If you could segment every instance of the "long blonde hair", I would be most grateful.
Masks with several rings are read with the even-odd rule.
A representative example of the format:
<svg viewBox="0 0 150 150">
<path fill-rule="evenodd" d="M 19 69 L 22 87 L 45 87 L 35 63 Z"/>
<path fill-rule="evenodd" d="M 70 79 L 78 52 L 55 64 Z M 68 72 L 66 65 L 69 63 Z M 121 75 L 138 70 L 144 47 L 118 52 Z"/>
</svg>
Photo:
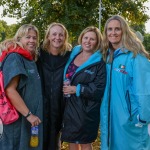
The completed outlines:
<svg viewBox="0 0 150 150">
<path fill-rule="evenodd" d="M 97 43 L 95 48 L 93 52 L 94 52 L 100 49 L 101 47 L 102 39 L 102 35 L 100 31 L 97 27 L 92 26 L 88 26 L 90 27 L 85 28 L 81 33 L 79 36 L 78 40 L 78 44 L 80 44 L 81 46 L 83 36 L 88 32 L 94 32 L 96 35 L 97 39 Z"/>
<path fill-rule="evenodd" d="M 16 49 L 18 45 L 19 46 L 22 47 L 22 44 L 18 42 L 17 42 L 13 39 L 8 39 L 4 40 L 4 41 L 0 43 L 0 56 L 2 53 L 2 51 L 9 51 L 9 49 Z"/>
<path fill-rule="evenodd" d="M 52 27 L 56 26 L 60 26 L 64 31 L 65 35 L 65 40 L 63 45 L 61 49 L 60 50 L 60 54 L 63 55 L 67 52 L 65 51 L 70 51 L 72 47 L 70 43 L 68 41 L 68 32 L 66 28 L 63 24 L 54 22 L 50 24 L 46 32 L 43 43 L 43 49 L 46 51 L 48 51 L 50 44 L 51 44 L 48 38 L 49 35 Z"/>
<path fill-rule="evenodd" d="M 112 47 L 112 46 L 107 37 L 107 27 L 109 22 L 113 20 L 118 20 L 120 23 L 121 28 L 122 32 L 122 46 L 129 50 L 130 51 L 132 51 L 134 55 L 134 57 L 139 53 L 143 54 L 144 55 L 148 58 L 149 58 L 149 54 L 145 49 L 142 43 L 137 36 L 132 30 L 129 26 L 125 19 L 121 16 L 119 15 L 115 15 L 111 17 L 106 21 L 106 23 L 104 29 L 103 36 L 102 49 L 102 53 L 105 61 L 106 61 L 107 53 L 108 49 Z"/>
<path fill-rule="evenodd" d="M 36 44 L 35 55 L 35 60 L 37 58 L 38 50 L 37 49 L 39 45 L 39 32 L 36 26 L 35 26 L 31 24 L 25 24 L 21 26 L 17 31 L 14 37 L 14 41 L 18 43 L 19 43 L 19 45 L 23 48 L 22 44 L 21 44 L 20 40 L 23 36 L 27 35 L 30 30 L 31 30 L 35 31 L 37 36 L 36 37 L 36 42 L 37 40 Z"/>
</svg>

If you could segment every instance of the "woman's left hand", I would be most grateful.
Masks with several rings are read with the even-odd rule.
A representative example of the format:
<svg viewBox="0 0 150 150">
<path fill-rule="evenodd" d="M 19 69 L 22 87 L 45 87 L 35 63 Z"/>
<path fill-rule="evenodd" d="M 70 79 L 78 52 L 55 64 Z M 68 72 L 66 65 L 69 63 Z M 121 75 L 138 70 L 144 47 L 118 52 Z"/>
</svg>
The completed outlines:
<svg viewBox="0 0 150 150">
<path fill-rule="evenodd" d="M 71 94 L 75 94 L 76 92 L 76 86 L 64 85 L 63 87 L 63 91 L 64 95 Z"/>
</svg>

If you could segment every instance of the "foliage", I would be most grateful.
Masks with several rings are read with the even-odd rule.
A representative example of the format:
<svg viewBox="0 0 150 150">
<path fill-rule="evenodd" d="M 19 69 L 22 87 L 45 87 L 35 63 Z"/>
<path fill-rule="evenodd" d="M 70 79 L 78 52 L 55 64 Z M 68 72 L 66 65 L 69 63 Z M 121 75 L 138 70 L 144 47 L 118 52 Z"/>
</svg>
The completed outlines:
<svg viewBox="0 0 150 150">
<path fill-rule="evenodd" d="M 144 37 L 144 39 L 143 43 L 147 51 L 149 51 L 150 54 L 150 34 L 145 34 Z"/>
<path fill-rule="evenodd" d="M 5 6 L 4 10 L 3 15 L 8 15 L 12 17 L 17 17 L 18 19 L 22 17 L 21 23 L 19 24 L 31 23 L 37 26 L 40 32 L 41 39 L 43 39 L 47 26 L 52 22 L 59 22 L 64 24 L 68 30 L 71 37 L 70 39 L 73 44 L 75 44 L 80 33 L 84 28 L 88 26 L 93 25 L 98 27 L 99 21 L 99 1 L 97 0 L 46 0 L 48 1 L 42 0 L 27 0 L 29 1 L 23 0 L 1 0 L 0 5 Z M 144 2 L 149 1 L 147 0 L 128 0 L 124 1 L 120 0 L 102 0 L 102 7 L 101 12 L 102 16 L 101 21 L 102 30 L 104 25 L 104 24 L 108 18 L 112 15 L 117 14 L 123 15 L 133 27 L 143 25 L 148 20 L 148 16 L 144 13 L 147 7 L 143 6 Z"/>
<path fill-rule="evenodd" d="M 17 29 L 17 25 L 15 24 L 8 26 L 6 22 L 2 20 L 0 20 L 0 42 L 4 40 L 5 39 L 12 38 L 15 34 Z"/>
</svg>

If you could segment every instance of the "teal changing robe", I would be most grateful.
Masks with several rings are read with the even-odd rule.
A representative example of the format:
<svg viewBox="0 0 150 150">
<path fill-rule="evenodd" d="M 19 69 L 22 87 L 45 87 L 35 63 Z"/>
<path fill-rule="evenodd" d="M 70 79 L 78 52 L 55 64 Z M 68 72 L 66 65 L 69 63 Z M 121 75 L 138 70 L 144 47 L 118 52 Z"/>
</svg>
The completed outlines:
<svg viewBox="0 0 150 150">
<path fill-rule="evenodd" d="M 42 101 L 41 84 L 39 75 L 34 61 L 30 61 L 24 58 L 20 55 L 16 53 L 11 53 L 7 58 L 5 62 L 3 67 L 4 79 L 4 86 L 6 87 L 12 79 L 14 77 L 18 75 L 20 75 L 20 81 L 18 87 L 18 91 L 29 109 L 34 115 L 37 115 L 42 121 L 42 111 L 43 113 L 42 106 Z M 30 135 L 31 125 L 27 120 L 25 117 L 20 114 L 20 115 L 19 119 L 15 122 L 11 124 L 7 125 L 4 125 L 4 131 L 3 136 L 0 140 L 0 150 L 30 150 L 34 148 L 29 147 Z M 42 137 L 43 139 L 42 132 L 43 134 L 42 127 L 42 122 L 39 126 L 39 146 L 34 149 L 39 150 L 42 150 Z"/>
<path fill-rule="evenodd" d="M 150 122 L 150 62 L 147 58 L 140 54 L 133 58 L 133 53 L 125 49 L 123 52 L 120 48 L 114 52 L 113 63 L 111 64 L 107 63 L 107 83 L 101 107 L 101 150 L 150 150 L 150 137 L 148 134 L 148 125 Z M 140 122 L 138 117 L 140 117 Z"/>
</svg>

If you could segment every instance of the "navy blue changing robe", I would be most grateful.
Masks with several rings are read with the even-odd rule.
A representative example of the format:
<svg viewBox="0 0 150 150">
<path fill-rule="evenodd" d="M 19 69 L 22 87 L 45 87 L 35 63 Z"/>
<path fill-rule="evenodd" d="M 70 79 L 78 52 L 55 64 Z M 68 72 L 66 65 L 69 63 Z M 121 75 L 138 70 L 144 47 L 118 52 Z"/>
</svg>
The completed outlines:
<svg viewBox="0 0 150 150">
<path fill-rule="evenodd" d="M 4 86 L 6 87 L 12 79 L 14 77 L 18 75 L 20 75 L 20 81 L 18 87 L 18 91 L 29 109 L 33 114 L 37 116 L 42 120 L 42 114 L 43 110 L 42 101 L 41 84 L 39 75 L 34 61 L 30 61 L 24 58 L 20 55 L 16 53 L 11 53 L 7 58 L 5 62 L 3 67 L 4 79 Z M 30 136 L 30 132 L 31 126 L 30 122 L 28 122 L 26 118 L 20 114 L 20 115 L 19 119 L 15 122 L 11 124 L 7 125 L 4 125 L 4 131 L 2 139 L 0 139 L 0 150 L 29 150 L 34 149 L 29 146 Z M 43 130 L 42 123 L 39 126 L 39 146 L 35 149 L 38 150 L 42 150 L 42 143 L 43 134 L 42 136 Z"/>
</svg>

